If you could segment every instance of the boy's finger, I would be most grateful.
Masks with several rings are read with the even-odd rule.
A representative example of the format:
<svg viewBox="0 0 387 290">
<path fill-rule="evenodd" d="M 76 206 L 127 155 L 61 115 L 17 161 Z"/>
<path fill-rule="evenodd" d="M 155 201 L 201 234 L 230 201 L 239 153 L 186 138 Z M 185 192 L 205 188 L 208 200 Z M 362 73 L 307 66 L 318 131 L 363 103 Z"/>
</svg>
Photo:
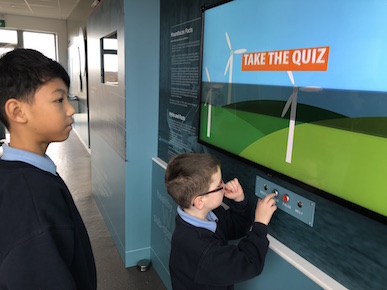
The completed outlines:
<svg viewBox="0 0 387 290">
<path fill-rule="evenodd" d="M 275 205 L 276 202 L 274 198 L 275 197 L 278 195 L 275 193 L 271 193 L 269 194 L 265 197 L 264 198 L 263 200 L 266 202 L 271 202 L 269 201 L 273 200 Z"/>
</svg>

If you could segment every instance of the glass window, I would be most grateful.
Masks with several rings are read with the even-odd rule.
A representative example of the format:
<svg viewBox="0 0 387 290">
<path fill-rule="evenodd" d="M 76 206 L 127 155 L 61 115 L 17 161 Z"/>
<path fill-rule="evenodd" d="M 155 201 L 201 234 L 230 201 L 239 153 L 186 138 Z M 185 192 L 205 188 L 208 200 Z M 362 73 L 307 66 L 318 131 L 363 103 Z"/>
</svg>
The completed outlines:
<svg viewBox="0 0 387 290">
<path fill-rule="evenodd" d="M 4 54 L 14 49 L 12 46 L 12 48 L 8 47 L 4 48 L 5 47 L 0 47 L 0 57 Z"/>
<path fill-rule="evenodd" d="M 12 30 L 0 29 L 0 43 L 5 44 L 3 43 L 12 44 L 17 44 L 17 32 L 16 30 Z"/>
<path fill-rule="evenodd" d="M 14 49 L 17 45 L 18 41 L 17 34 L 17 30 L 12 30 L 0 29 L 0 56 Z"/>
<path fill-rule="evenodd" d="M 24 48 L 28 48 L 37 50 L 39 51 L 49 58 L 54 59 L 52 60 L 57 60 L 56 53 L 56 39 L 55 34 L 32 32 L 23 31 L 23 36 Z"/>
<path fill-rule="evenodd" d="M 114 85 L 118 85 L 118 58 L 117 51 L 118 47 L 117 34 L 116 32 L 100 39 L 101 47 L 101 82 L 107 84 Z"/>
<path fill-rule="evenodd" d="M 47 33 L 31 32 L 19 30 L 0 29 L 0 55 L 1 55 L 14 49 L 17 47 L 20 47 L 34 49 L 41 52 L 46 56 L 54 60 L 58 61 L 57 56 L 56 35 L 52 33 Z"/>
</svg>

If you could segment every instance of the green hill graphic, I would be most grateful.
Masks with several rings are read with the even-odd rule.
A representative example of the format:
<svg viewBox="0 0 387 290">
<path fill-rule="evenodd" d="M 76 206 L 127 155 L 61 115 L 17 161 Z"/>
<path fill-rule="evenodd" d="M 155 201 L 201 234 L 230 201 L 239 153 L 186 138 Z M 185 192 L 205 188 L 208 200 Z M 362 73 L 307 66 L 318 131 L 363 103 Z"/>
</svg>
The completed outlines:
<svg viewBox="0 0 387 290">
<path fill-rule="evenodd" d="M 381 188 L 387 188 L 387 118 L 383 117 L 369 118 L 350 118 L 324 110 L 300 104 L 297 111 L 297 119 L 294 137 L 292 160 L 290 164 L 285 161 L 289 121 L 289 116 L 280 117 L 285 102 L 271 101 L 253 101 L 235 104 L 225 107 L 212 106 L 210 133 L 207 138 L 208 106 L 202 105 L 202 110 L 200 127 L 200 139 L 210 144 L 276 171 L 317 188 L 333 194 L 381 214 L 387 216 L 387 201 L 380 202 L 383 198 Z M 315 114 L 305 113 L 309 110 L 313 110 Z M 362 180 L 367 182 L 358 182 Z"/>
</svg>

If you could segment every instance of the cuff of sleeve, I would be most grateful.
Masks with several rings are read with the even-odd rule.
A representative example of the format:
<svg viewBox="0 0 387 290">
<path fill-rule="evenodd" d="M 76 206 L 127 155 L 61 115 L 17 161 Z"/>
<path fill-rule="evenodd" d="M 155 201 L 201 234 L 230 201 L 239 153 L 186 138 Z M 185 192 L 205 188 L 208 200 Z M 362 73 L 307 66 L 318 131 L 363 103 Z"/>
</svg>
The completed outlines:
<svg viewBox="0 0 387 290">
<path fill-rule="evenodd" d="M 244 200 L 240 202 L 238 202 L 232 201 L 232 204 L 237 208 L 245 208 L 248 204 L 248 199 L 246 195 L 244 199 Z"/>
<path fill-rule="evenodd" d="M 254 222 L 252 227 L 251 231 L 253 231 L 257 234 L 262 235 L 267 235 L 268 233 L 268 226 L 262 223 L 258 222 Z"/>
</svg>

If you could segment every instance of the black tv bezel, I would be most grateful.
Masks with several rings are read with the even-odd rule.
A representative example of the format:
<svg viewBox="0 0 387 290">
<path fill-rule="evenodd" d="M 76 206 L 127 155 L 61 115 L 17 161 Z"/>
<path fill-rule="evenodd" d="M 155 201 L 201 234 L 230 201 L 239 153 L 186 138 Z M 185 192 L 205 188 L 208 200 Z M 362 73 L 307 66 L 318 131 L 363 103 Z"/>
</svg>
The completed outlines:
<svg viewBox="0 0 387 290">
<path fill-rule="evenodd" d="M 200 138 L 200 137 L 202 106 L 202 91 L 203 63 L 204 28 L 205 11 L 232 1 L 233 0 L 223 0 L 218 3 L 201 7 L 202 14 L 201 15 L 202 19 L 201 36 L 200 56 L 199 65 L 199 124 L 197 140 L 199 144 L 201 144 L 221 153 L 236 159 L 252 167 L 260 170 L 270 177 L 277 179 L 281 179 L 290 184 L 335 203 L 364 216 L 381 223 L 387 225 L 387 216 L 378 213 L 362 206 L 354 203 L 335 195 L 288 176 L 273 169 L 269 168 L 233 153 L 222 148 L 209 143 Z"/>
</svg>

